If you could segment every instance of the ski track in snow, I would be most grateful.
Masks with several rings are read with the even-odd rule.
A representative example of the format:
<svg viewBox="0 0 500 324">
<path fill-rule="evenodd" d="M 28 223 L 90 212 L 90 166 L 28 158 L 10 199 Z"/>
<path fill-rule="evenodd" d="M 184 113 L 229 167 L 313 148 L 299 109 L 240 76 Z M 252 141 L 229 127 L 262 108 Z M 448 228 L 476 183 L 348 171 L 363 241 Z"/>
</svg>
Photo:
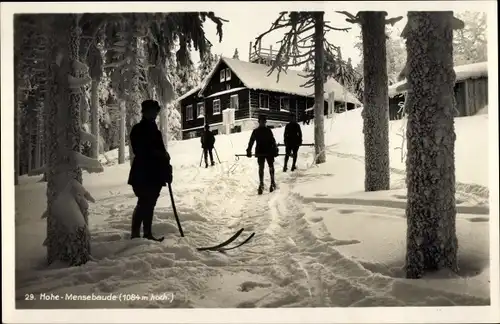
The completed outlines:
<svg viewBox="0 0 500 324">
<path fill-rule="evenodd" d="M 335 240 L 320 219 L 309 215 L 310 211 L 322 209 L 313 203 L 306 203 L 293 190 L 295 185 L 313 180 L 320 175 L 299 170 L 285 173 L 281 172 L 282 159 L 278 158 L 275 165 L 278 190 L 269 194 L 269 176 L 267 166 L 265 172 L 266 187 L 263 195 L 257 195 L 258 178 L 256 159 L 241 159 L 237 162 L 226 162 L 207 169 L 194 166 L 180 168 L 174 171 L 174 198 L 185 236 L 180 237 L 172 210 L 167 186 L 163 189 L 156 208 L 153 229 L 154 235 L 165 235 L 165 241 L 160 244 L 140 239 L 129 241 L 130 219 L 136 200 L 132 193 L 108 193 L 96 198 L 97 203 L 90 206 L 93 242 L 92 247 L 95 260 L 81 267 L 18 272 L 16 278 L 18 307 L 49 307 L 45 304 L 23 301 L 24 293 L 43 292 L 71 293 L 77 290 L 81 293 L 134 292 L 162 293 L 170 292 L 176 295 L 173 301 L 133 301 L 121 303 L 76 303 L 68 307 L 173 307 L 286 307 L 419 306 L 430 291 L 365 268 L 361 263 L 343 256 L 334 246 L 357 244 L 356 240 Z M 212 245 L 221 242 L 244 226 L 245 230 L 233 244 L 245 239 L 251 232 L 256 232 L 255 237 L 242 247 L 225 253 L 196 251 L 196 247 Z M 466 300 L 468 304 L 484 304 L 484 300 L 440 291 L 434 301 L 436 305 L 455 304 L 451 301 Z M 329 147 L 330 159 L 352 159 L 364 163 L 362 156 L 340 153 Z M 480 201 L 488 198 L 488 192 L 479 186 L 475 193 L 468 196 Z M 300 152 L 300 163 L 309 165 L 313 158 L 312 152 Z M 471 185 L 457 183 L 457 190 L 466 195 L 471 190 Z M 398 188 L 404 186 L 404 180 L 394 176 L 393 185 Z M 69 305 L 53 302 L 50 307 L 63 308 Z M 350 213 L 348 206 L 338 213 Z M 391 173 L 400 175 L 402 171 L 393 169 Z M 176 181 L 184 184 L 177 188 Z"/>
<path fill-rule="evenodd" d="M 93 229 L 93 255 L 99 265 L 99 271 L 87 272 L 86 267 L 95 266 L 93 261 L 79 268 L 40 271 L 33 275 L 21 273 L 18 281 L 31 292 L 38 290 L 45 291 L 70 292 L 77 285 L 80 292 L 88 285 L 88 292 L 133 292 L 135 288 L 149 286 L 148 293 L 161 293 L 167 291 L 175 293 L 174 301 L 136 301 L 110 305 L 109 307 L 277 307 L 386 306 L 418 305 L 418 298 L 406 300 L 398 293 L 399 281 L 367 270 L 360 263 L 344 257 L 335 249 L 335 245 L 356 244 L 356 240 L 348 242 L 333 239 L 323 224 L 314 218 L 307 220 L 304 215 L 315 207 L 310 204 L 304 204 L 299 196 L 290 191 L 302 179 L 303 170 L 281 173 L 279 160 L 276 164 L 278 190 L 269 194 L 269 175 L 266 167 L 266 187 L 263 195 L 257 195 L 257 163 L 252 159 L 246 161 L 200 170 L 179 190 L 174 189 L 176 205 L 186 237 L 180 238 L 170 205 L 168 189 L 164 188 L 155 211 L 154 233 L 167 236 L 163 244 L 141 240 L 128 241 L 130 219 L 136 200 L 131 193 L 99 200 L 91 209 L 91 214 L 98 214 L 100 210 L 108 210 L 108 217 Z M 234 244 L 254 231 L 256 235 L 250 242 L 242 247 L 224 254 L 216 252 L 198 252 L 194 248 L 221 242 L 243 226 L 246 230 Z M 217 290 L 232 289 L 222 278 L 230 276 L 239 279 L 239 285 L 234 284 L 235 294 L 253 294 L 251 298 L 236 298 L 219 303 L 210 300 Z M 188 177 L 194 170 L 178 170 L 177 177 Z M 221 281 L 210 285 L 207 276 L 220 276 Z M 21 288 L 17 295 L 19 300 L 28 291 Z M 308 161 L 312 154 L 302 153 L 302 161 Z M 119 273 L 132 280 L 125 282 L 115 273 Z M 55 280 L 63 273 L 62 280 Z M 439 292 L 445 298 L 446 293 Z M 101 301 L 98 307 L 104 307 Z"/>
</svg>

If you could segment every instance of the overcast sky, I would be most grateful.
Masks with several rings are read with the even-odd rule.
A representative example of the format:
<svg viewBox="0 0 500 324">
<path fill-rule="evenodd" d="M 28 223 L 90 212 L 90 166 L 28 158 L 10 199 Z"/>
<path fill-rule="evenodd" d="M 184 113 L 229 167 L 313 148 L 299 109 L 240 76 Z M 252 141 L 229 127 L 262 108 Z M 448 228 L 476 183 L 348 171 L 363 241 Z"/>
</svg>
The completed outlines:
<svg viewBox="0 0 500 324">
<path fill-rule="evenodd" d="M 250 42 L 254 43 L 257 36 L 268 30 L 279 15 L 280 11 L 285 10 L 269 3 L 263 2 L 257 4 L 243 2 L 240 4 L 228 3 L 228 5 L 219 7 L 215 10 L 216 15 L 228 20 L 223 26 L 223 38 L 221 43 L 219 43 L 215 24 L 210 21 L 205 22 L 205 29 L 206 35 L 213 45 L 212 52 L 215 54 L 222 54 L 223 56 L 232 57 L 236 47 L 241 60 L 248 61 L 249 45 Z M 341 47 L 342 55 L 343 59 L 351 58 L 354 66 L 360 61 L 360 54 L 358 50 L 353 47 L 356 42 L 356 37 L 360 35 L 360 28 L 356 25 L 349 24 L 345 20 L 345 16 L 334 12 L 336 2 L 325 2 L 325 20 L 330 22 L 330 26 L 342 28 L 351 27 L 353 28 L 347 32 L 341 31 L 328 31 L 327 38 L 330 43 Z M 262 41 L 262 48 L 268 48 L 271 46 L 276 50 L 280 49 L 277 42 L 283 38 L 286 29 L 272 32 L 264 37 Z M 402 29 L 406 23 L 406 11 L 395 8 L 388 8 L 389 17 L 404 16 L 404 19 L 397 23 L 394 27 L 397 31 Z M 199 62 L 199 53 L 193 51 L 192 58 L 194 62 Z"/>
<path fill-rule="evenodd" d="M 350 24 L 345 21 L 345 16 L 334 12 L 344 10 L 355 14 L 361 10 L 385 10 L 388 14 L 388 18 L 399 16 L 404 16 L 394 27 L 395 35 L 399 36 L 407 21 L 407 10 L 445 10 L 464 11 L 469 10 L 473 11 L 482 10 L 480 1 L 451 1 L 447 2 L 433 1 L 389 1 L 385 2 L 379 1 L 357 2 L 330 1 L 292 2 L 264 2 L 222 2 L 210 5 L 210 9 L 217 15 L 230 21 L 223 24 L 223 39 L 219 44 L 215 24 L 210 21 L 205 22 L 205 29 L 206 35 L 213 45 L 212 52 L 232 58 L 235 48 L 238 49 L 240 59 L 248 62 L 249 43 L 254 41 L 258 35 L 268 30 L 281 11 L 302 10 L 306 11 L 319 10 L 325 11 L 325 20 L 330 22 L 333 27 L 352 27 L 348 32 L 332 31 L 327 32 L 327 39 L 333 44 L 341 47 L 343 59 L 351 58 L 354 66 L 360 61 L 360 53 L 354 46 L 360 33 L 360 26 Z M 281 40 L 286 30 L 272 32 L 263 38 L 262 47 L 268 48 L 272 45 L 274 50 L 279 48 L 277 41 Z M 199 60 L 199 54 L 193 51 L 192 58 L 196 64 Z"/>
</svg>

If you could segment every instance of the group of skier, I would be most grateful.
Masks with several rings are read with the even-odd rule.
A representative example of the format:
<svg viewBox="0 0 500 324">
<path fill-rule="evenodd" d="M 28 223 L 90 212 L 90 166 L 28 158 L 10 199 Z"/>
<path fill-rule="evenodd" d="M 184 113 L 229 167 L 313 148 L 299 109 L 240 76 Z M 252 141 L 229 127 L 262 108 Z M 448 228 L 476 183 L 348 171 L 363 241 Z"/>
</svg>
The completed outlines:
<svg viewBox="0 0 500 324">
<path fill-rule="evenodd" d="M 266 162 L 268 166 L 271 182 L 269 191 L 272 192 L 276 189 L 275 177 L 274 160 L 279 154 L 279 150 L 271 128 L 266 126 L 267 119 L 265 115 L 260 115 L 258 120 L 259 122 L 259 126 L 253 130 L 250 138 L 246 152 L 248 157 L 252 157 L 252 147 L 256 142 L 255 155 L 257 157 L 259 180 L 258 194 L 262 194 L 264 187 L 264 169 Z M 296 121 L 294 115 L 290 115 L 290 121 L 285 127 L 284 135 L 285 153 L 285 157 L 283 171 L 286 172 L 289 158 L 292 155 L 292 164 L 291 171 L 296 170 L 296 165 L 298 150 L 302 142 L 302 135 L 300 126 Z"/>
<path fill-rule="evenodd" d="M 173 176 L 170 156 L 165 148 L 161 133 L 156 124 L 156 120 L 161 108 L 158 102 L 154 100 L 144 100 L 142 104 L 142 120 L 133 127 L 130 134 L 130 141 L 134 157 L 129 175 L 128 184 L 132 186 L 133 191 L 138 200 L 132 216 L 131 239 L 140 237 L 140 230 L 142 225 L 144 238 L 156 241 L 163 241 L 165 237 L 155 238 L 152 233 L 152 222 L 155 207 L 162 188 L 172 183 Z M 258 194 L 262 194 L 264 189 L 264 169 L 267 162 L 271 183 L 269 189 L 270 193 L 276 189 L 274 162 L 279 153 L 278 145 L 271 129 L 266 125 L 267 119 L 265 115 L 260 115 L 258 119 L 259 125 L 252 131 L 246 152 L 247 157 L 252 157 L 252 146 L 256 144 L 254 155 L 257 159 L 259 180 Z M 291 171 L 295 171 L 299 147 L 302 145 L 302 134 L 300 126 L 292 113 L 284 132 L 285 157 L 283 171 L 286 172 L 289 159 L 292 156 L 292 164 Z M 208 158 L 210 156 L 210 165 L 215 165 L 212 152 L 214 149 L 215 137 L 206 124 L 200 138 L 206 169 L 209 165 Z"/>
</svg>

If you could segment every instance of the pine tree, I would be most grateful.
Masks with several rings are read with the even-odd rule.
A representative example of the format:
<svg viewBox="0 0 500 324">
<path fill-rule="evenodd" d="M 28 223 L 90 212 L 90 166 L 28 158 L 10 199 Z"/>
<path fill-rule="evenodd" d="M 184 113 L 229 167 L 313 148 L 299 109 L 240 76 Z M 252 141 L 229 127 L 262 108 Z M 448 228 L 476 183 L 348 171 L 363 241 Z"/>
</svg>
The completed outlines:
<svg viewBox="0 0 500 324">
<path fill-rule="evenodd" d="M 216 55 L 212 54 L 210 46 L 207 51 L 204 54 L 200 61 L 199 70 L 200 75 L 199 77 L 200 81 L 203 81 L 213 69 L 217 63 L 218 59 Z"/>
<path fill-rule="evenodd" d="M 407 24 L 401 36 L 406 38 L 407 60 L 406 68 L 408 84 L 407 107 L 408 111 L 406 172 L 408 192 L 408 203 L 406 208 L 407 234 L 406 274 L 408 278 L 420 278 L 425 272 L 447 268 L 453 271 L 458 271 L 457 251 L 458 245 L 456 233 L 455 168 L 454 150 L 455 146 L 454 115 L 455 104 L 454 97 L 455 72 L 453 66 L 453 29 L 463 28 L 463 22 L 453 16 L 453 12 L 441 11 L 437 12 L 409 12 Z"/>
<path fill-rule="evenodd" d="M 184 94 L 199 85 L 199 76 L 193 63 L 191 59 L 188 54 L 187 60 L 188 64 L 186 66 L 182 66 L 177 63 L 176 68 L 176 73 L 177 81 L 175 90 L 178 97 L 182 96 Z"/>
</svg>

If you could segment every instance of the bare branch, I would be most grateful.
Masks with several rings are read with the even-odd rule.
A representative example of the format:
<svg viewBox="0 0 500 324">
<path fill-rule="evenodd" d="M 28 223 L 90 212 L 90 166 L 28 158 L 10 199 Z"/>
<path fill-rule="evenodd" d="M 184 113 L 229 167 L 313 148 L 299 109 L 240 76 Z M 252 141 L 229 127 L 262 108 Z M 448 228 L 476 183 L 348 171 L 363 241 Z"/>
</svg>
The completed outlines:
<svg viewBox="0 0 500 324">
<path fill-rule="evenodd" d="M 335 11 L 338 13 L 344 15 L 348 17 L 346 20 L 348 22 L 354 24 L 359 23 L 361 22 L 358 16 L 359 15 L 354 15 L 346 11 Z"/>
<path fill-rule="evenodd" d="M 326 30 L 344 31 L 346 32 L 352 29 L 353 28 L 347 27 L 349 28 L 338 28 L 327 25 L 325 25 L 324 28 Z"/>
<path fill-rule="evenodd" d="M 391 19 L 386 19 L 385 24 L 390 24 L 391 26 L 395 26 L 393 25 L 403 19 L 403 16 L 397 16 L 399 17 L 389 18 Z"/>
</svg>

